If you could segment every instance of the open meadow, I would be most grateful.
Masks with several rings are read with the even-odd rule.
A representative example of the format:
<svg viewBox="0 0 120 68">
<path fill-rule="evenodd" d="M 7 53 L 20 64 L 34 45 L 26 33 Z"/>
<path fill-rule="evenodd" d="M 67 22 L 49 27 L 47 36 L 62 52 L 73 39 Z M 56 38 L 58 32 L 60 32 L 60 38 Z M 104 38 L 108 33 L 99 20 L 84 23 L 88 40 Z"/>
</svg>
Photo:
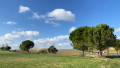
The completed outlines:
<svg viewBox="0 0 120 68">
<path fill-rule="evenodd" d="M 23 53 L 17 53 L 4 51 L 0 51 L 0 68 L 95 68 L 102 67 L 107 61 L 103 59 L 97 58 L 91 58 L 76 56 L 59 55 L 49 54 L 31 54 L 25 53 L 27 54 Z"/>
<path fill-rule="evenodd" d="M 0 68 L 118 68 L 120 67 L 119 63 L 120 65 L 120 58 L 115 58 L 111 59 L 102 57 L 103 58 L 99 58 L 95 57 L 97 58 L 88 57 L 74 56 L 68 55 L 64 55 L 48 54 L 40 54 L 24 53 L 9 52 L 7 51 L 0 51 Z M 76 52 L 82 53 L 81 52 L 76 50 Z M 73 51 L 74 53 L 74 50 L 70 50 Z M 94 55 L 96 55 L 95 53 Z"/>
</svg>

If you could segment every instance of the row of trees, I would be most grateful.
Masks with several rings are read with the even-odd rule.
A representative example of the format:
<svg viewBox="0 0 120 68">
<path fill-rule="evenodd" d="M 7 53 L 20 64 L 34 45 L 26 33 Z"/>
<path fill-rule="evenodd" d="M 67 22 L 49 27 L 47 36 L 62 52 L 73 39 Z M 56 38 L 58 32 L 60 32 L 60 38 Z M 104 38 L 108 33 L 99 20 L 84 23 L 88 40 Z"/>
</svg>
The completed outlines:
<svg viewBox="0 0 120 68">
<path fill-rule="evenodd" d="M 34 43 L 30 40 L 26 40 L 24 41 L 20 44 L 20 48 L 21 50 L 29 52 L 29 49 L 34 47 Z M 49 53 L 54 53 L 54 54 L 58 51 L 53 45 L 49 47 L 48 50 Z M 45 50 L 41 51 L 44 52 L 45 52 Z"/>
<path fill-rule="evenodd" d="M 108 53 L 109 52 L 108 48 L 111 47 L 115 47 L 116 50 L 119 50 L 120 48 L 120 40 L 116 40 L 116 37 L 113 32 L 114 32 L 114 28 L 111 27 L 106 24 L 100 24 L 94 27 L 87 27 L 89 26 L 80 27 L 71 32 L 69 38 L 72 42 L 72 45 L 74 49 L 82 50 L 83 51 L 83 55 L 84 57 L 84 52 L 85 50 L 89 50 L 98 49 L 100 52 L 101 57 L 102 55 L 102 51 L 106 49 L 107 49 Z"/>
<path fill-rule="evenodd" d="M 12 48 L 9 46 L 2 46 L 1 48 L 0 46 L 0 50 L 4 51 L 8 51 Z"/>
</svg>

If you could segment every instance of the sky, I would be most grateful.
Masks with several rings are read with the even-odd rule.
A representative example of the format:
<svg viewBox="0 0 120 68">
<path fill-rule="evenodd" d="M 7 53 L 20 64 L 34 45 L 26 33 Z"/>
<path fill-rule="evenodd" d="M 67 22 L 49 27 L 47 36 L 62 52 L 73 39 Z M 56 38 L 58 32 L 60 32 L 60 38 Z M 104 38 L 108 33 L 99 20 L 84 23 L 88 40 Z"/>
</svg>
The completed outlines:
<svg viewBox="0 0 120 68">
<path fill-rule="evenodd" d="M 99 24 L 107 24 L 111 27 L 114 27 L 115 30 L 114 33 L 117 37 L 119 40 L 120 38 L 120 24 L 119 26 L 120 20 L 120 0 L 0 0 L 0 42 L 0 46 L 7 44 L 13 48 L 11 49 L 19 49 L 19 46 L 22 41 L 27 40 L 31 40 L 35 43 L 35 47 L 33 48 L 47 48 L 51 45 L 55 45 L 56 48 L 61 49 L 70 49 L 74 48 L 70 45 L 71 41 L 69 39 L 70 32 L 71 32 L 77 28 L 79 27 L 86 26 L 95 26 Z"/>
</svg>

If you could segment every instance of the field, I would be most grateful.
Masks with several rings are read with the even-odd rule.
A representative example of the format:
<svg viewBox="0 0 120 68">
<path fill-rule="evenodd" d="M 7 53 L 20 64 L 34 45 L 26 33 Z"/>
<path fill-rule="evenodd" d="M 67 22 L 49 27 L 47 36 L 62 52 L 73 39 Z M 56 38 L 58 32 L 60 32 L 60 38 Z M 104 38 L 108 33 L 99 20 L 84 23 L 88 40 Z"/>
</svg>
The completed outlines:
<svg viewBox="0 0 120 68">
<path fill-rule="evenodd" d="M 120 57 L 119 59 L 117 55 L 116 57 L 116 51 L 112 48 L 111 48 L 109 49 L 111 54 L 113 55 L 114 53 L 114 56 L 108 56 L 109 58 L 102 57 L 100 58 L 97 53 L 92 54 L 92 53 L 85 52 L 86 57 L 82 57 L 80 56 L 81 52 L 82 51 L 71 49 L 58 49 L 58 50 L 57 54 L 37 54 L 35 53 L 39 50 L 37 49 L 32 49 L 29 51 L 34 53 L 22 53 L 12 52 L 4 51 L 0 51 L 0 68 L 120 68 Z M 96 52 L 97 52 L 97 50 L 93 50 Z M 106 50 L 103 51 L 106 53 Z M 93 57 L 94 55 L 94 59 Z"/>
<path fill-rule="evenodd" d="M 81 51 L 74 49 L 58 49 L 58 50 L 57 54 L 60 55 L 80 55 L 81 53 Z M 110 47 L 109 50 L 109 54 L 112 55 L 116 55 L 117 54 L 116 50 L 112 47 Z M 30 52 L 33 53 L 37 53 L 38 50 L 42 50 L 40 49 L 30 49 Z M 99 53 L 99 51 L 94 49 L 93 51 L 97 54 L 98 51 Z M 107 50 L 102 51 L 106 54 L 105 55 L 107 54 Z M 120 53 L 120 50 L 119 51 Z"/>
<path fill-rule="evenodd" d="M 91 58 L 76 56 L 59 55 L 49 54 L 30 54 L 18 53 L 10 52 L 0 51 L 0 68 L 95 68 L 102 67 L 106 62 L 106 60 L 99 58 Z"/>
</svg>

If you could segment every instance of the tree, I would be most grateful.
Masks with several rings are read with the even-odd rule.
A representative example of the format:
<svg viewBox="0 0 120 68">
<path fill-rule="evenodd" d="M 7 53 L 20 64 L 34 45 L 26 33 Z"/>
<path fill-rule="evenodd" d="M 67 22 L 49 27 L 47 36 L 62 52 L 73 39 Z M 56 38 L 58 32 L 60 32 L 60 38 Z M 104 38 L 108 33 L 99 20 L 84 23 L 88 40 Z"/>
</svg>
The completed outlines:
<svg viewBox="0 0 120 68">
<path fill-rule="evenodd" d="M 102 55 L 102 51 L 108 47 L 107 44 L 107 42 L 115 38 L 113 37 L 115 36 L 113 32 L 114 32 L 114 28 L 109 27 L 107 24 L 100 24 L 96 26 L 94 30 L 93 39 L 94 39 L 94 43 L 96 47 L 100 52 L 101 57 Z"/>
<path fill-rule="evenodd" d="M 53 45 L 49 47 L 48 50 L 49 53 L 54 53 L 54 54 L 58 51 Z"/>
<path fill-rule="evenodd" d="M 12 48 L 10 46 L 6 46 L 5 48 L 4 46 L 4 50 L 10 50 Z"/>
<path fill-rule="evenodd" d="M 89 27 L 88 35 L 89 39 L 88 37 L 88 45 L 87 45 L 88 47 L 88 51 L 91 51 L 91 49 L 93 53 L 93 48 L 95 47 L 94 43 L 95 45 L 93 38 L 94 28 L 96 27 L 91 27 L 90 29 Z"/>
<path fill-rule="evenodd" d="M 34 43 L 30 40 L 26 40 L 24 41 L 20 44 L 20 48 L 21 50 L 29 52 L 29 49 L 34 47 Z"/>
<path fill-rule="evenodd" d="M 106 43 L 107 55 L 109 55 L 109 47 L 114 47 L 116 42 L 116 36 L 114 36 L 114 38 L 110 40 Z"/>
<path fill-rule="evenodd" d="M 11 47 L 9 46 L 4 46 L 6 47 L 1 47 L 0 50 L 7 51 L 11 49 Z"/>
<path fill-rule="evenodd" d="M 80 27 L 71 32 L 69 38 L 72 42 L 72 45 L 74 49 L 82 50 L 83 51 L 82 55 L 84 56 L 84 51 L 88 49 L 87 45 L 88 41 L 88 31 L 90 27 L 86 26 L 82 27 Z"/>
<path fill-rule="evenodd" d="M 115 46 L 116 47 L 114 47 L 117 52 L 117 56 L 118 55 L 118 51 L 120 48 L 120 40 L 118 39 L 116 39 Z"/>
</svg>

